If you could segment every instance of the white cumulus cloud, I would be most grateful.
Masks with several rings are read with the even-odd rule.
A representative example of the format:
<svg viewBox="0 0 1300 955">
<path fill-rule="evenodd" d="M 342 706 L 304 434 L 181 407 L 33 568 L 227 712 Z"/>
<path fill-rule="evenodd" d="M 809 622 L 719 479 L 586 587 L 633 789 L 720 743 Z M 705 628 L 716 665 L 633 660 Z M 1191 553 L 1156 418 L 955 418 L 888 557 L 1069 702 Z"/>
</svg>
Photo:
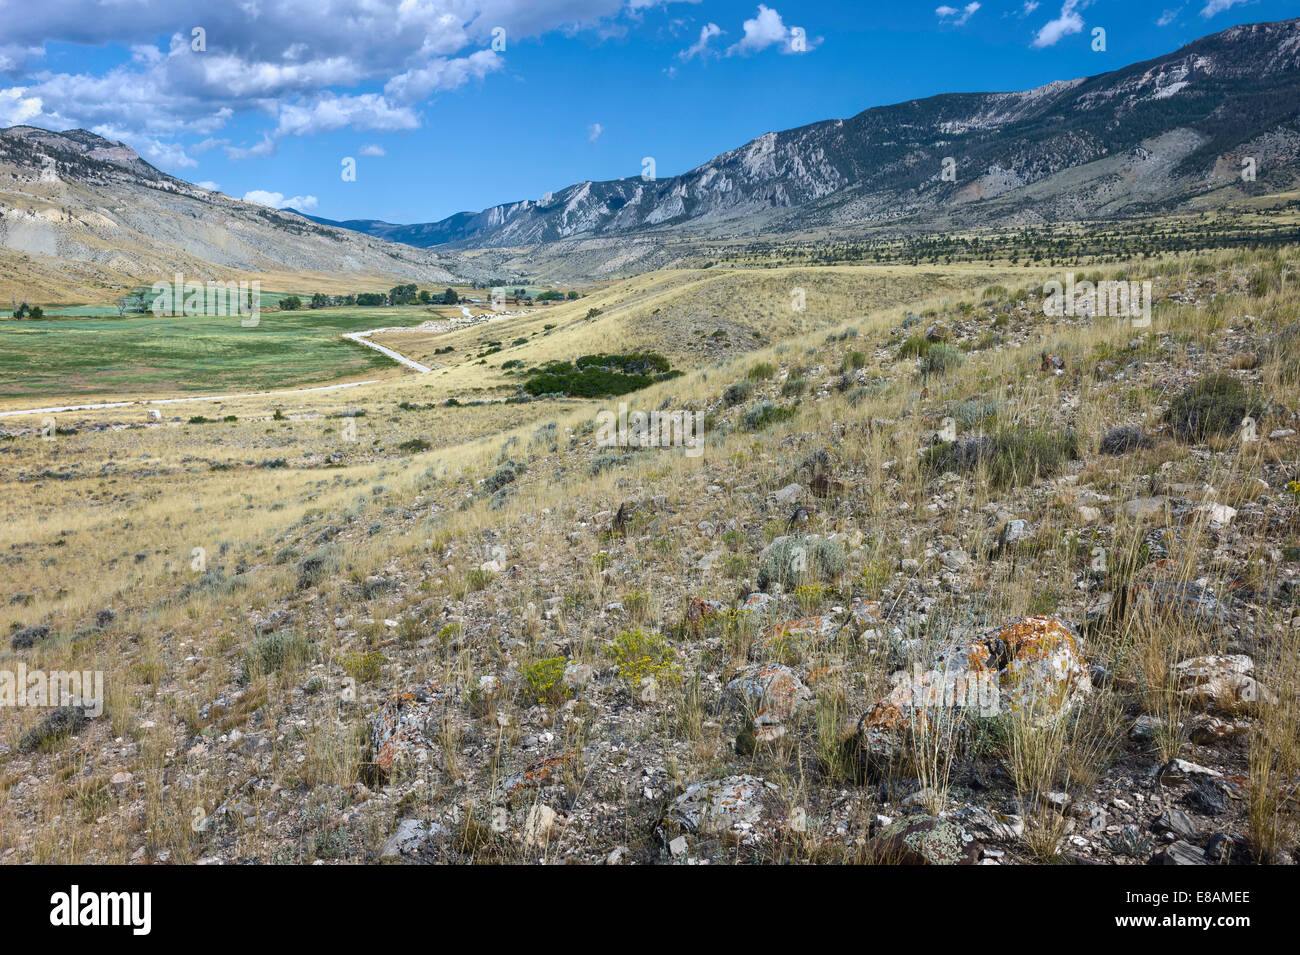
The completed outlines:
<svg viewBox="0 0 1300 955">
<path fill-rule="evenodd" d="M 274 154 L 279 139 L 347 128 L 374 132 L 415 129 L 425 120 L 420 111 L 431 97 L 501 72 L 515 42 L 552 33 L 591 32 L 598 41 L 641 26 L 645 9 L 698 0 L 245 0 L 226 4 L 203 0 L 0 0 L 0 123 L 28 123 L 54 129 L 103 127 L 123 131 L 123 141 L 146 143 L 153 156 L 173 166 L 194 162 L 177 142 L 189 137 L 213 139 L 237 117 L 267 118 L 268 127 L 254 128 L 245 143 L 220 142 L 234 159 Z M 53 44 L 127 51 L 118 64 L 37 69 Z"/>
<path fill-rule="evenodd" d="M 938 7 L 935 12 L 941 21 L 951 22 L 952 26 L 964 26 L 980 9 L 982 5 L 978 2 L 970 2 L 962 10 L 946 5 Z"/>
<path fill-rule="evenodd" d="M 804 37 L 800 28 L 785 26 L 781 13 L 760 3 L 755 17 L 742 22 L 743 35 L 739 41 L 727 48 L 727 55 L 748 55 L 776 46 L 784 53 L 805 52 L 815 47 L 820 41 Z M 803 49 L 796 47 L 796 37 L 804 38 Z"/>
<path fill-rule="evenodd" d="M 252 190 L 244 193 L 243 200 L 278 209 L 291 207 L 300 211 L 311 211 L 317 208 L 318 204 L 317 197 L 310 195 L 293 196 L 286 199 L 282 193 L 262 190 Z"/>
<path fill-rule="evenodd" d="M 10 126 L 24 124 L 42 114 L 42 100 L 35 96 L 26 96 L 26 87 L 13 87 L 6 89 L 0 89 L 0 126 Z"/>
<path fill-rule="evenodd" d="M 1036 48 L 1045 48 L 1053 46 L 1066 36 L 1081 33 L 1084 27 L 1084 20 L 1078 11 L 1087 6 L 1086 0 L 1065 0 L 1058 17 L 1050 21 L 1039 30 L 1032 44 Z"/>
</svg>

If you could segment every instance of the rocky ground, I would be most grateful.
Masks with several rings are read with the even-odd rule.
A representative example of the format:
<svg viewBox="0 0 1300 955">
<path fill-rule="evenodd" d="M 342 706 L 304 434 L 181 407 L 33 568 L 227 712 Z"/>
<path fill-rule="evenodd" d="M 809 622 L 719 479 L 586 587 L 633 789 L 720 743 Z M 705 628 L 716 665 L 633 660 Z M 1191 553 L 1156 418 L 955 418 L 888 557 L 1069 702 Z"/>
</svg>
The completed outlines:
<svg viewBox="0 0 1300 955">
<path fill-rule="evenodd" d="M 482 464 L 436 467 L 409 497 L 306 516 L 255 551 L 217 556 L 162 626 L 127 591 L 72 641 L 34 620 L 13 629 L 11 659 L 29 664 L 111 651 L 121 682 L 103 719 L 26 715 L 0 739 L 3 861 L 263 862 L 898 863 L 1295 863 L 1299 804 L 1300 451 L 1295 310 L 1283 260 L 1224 257 L 1163 269 L 1151 328 L 1085 314 L 1047 322 L 1034 294 L 997 289 L 951 308 L 796 339 L 632 396 L 646 407 L 692 407 L 706 415 L 706 451 L 597 449 L 589 411 L 519 429 Z"/>
</svg>

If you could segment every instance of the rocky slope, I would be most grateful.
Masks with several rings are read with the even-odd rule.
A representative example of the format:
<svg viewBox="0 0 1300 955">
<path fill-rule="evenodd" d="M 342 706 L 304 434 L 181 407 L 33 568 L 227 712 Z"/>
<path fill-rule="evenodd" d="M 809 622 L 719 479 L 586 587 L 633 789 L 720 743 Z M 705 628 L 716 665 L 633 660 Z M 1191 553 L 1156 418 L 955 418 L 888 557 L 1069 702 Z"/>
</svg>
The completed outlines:
<svg viewBox="0 0 1300 955">
<path fill-rule="evenodd" d="M 450 280 L 458 265 L 454 256 L 423 251 L 309 221 L 296 214 L 243 201 L 189 184 L 158 171 L 129 148 L 80 129 L 59 133 L 20 125 L 0 131 L 0 251 L 47 262 L 51 275 L 77 275 L 129 283 L 153 281 L 179 270 L 199 278 L 230 270 L 253 272 L 295 271 L 389 275 L 433 282 Z"/>
<path fill-rule="evenodd" d="M 1300 622 L 1300 520 L 1296 395 L 1300 342 L 1288 280 L 1295 257 L 1217 254 L 1153 269 L 1156 320 L 1149 329 L 1086 314 L 1045 316 L 1037 287 L 999 288 L 926 315 L 879 314 L 805 334 L 632 395 L 635 407 L 697 409 L 707 416 L 705 454 L 651 447 L 614 453 L 594 440 L 593 403 L 438 406 L 385 390 L 294 399 L 280 419 L 244 411 L 224 436 L 182 424 L 69 415 L 54 447 L 31 427 L 0 447 L 15 489 L 149 509 L 158 488 L 208 503 L 186 520 L 209 520 L 222 493 L 179 482 L 236 480 L 244 490 L 270 454 L 284 514 L 244 541 L 186 524 L 150 540 L 143 517 L 116 531 L 98 575 L 130 574 L 135 586 L 39 615 L 41 593 L 92 537 L 84 530 L 33 532 L 7 556 L 8 667 L 104 669 L 115 687 L 102 717 L 16 708 L 0 715 L 0 861 L 204 862 L 841 862 L 1194 864 L 1297 860 L 1300 711 L 1293 635 Z M 363 439 L 339 448 L 321 428 L 349 401 Z M 1181 395 L 1208 378 L 1224 401 L 1187 416 Z M 978 697 L 930 697 L 929 688 L 975 675 Z M 1009 471 L 982 453 L 990 439 L 1031 461 Z M 235 445 L 242 474 L 199 465 Z M 189 564 L 194 540 L 212 542 L 202 574 Z M 1234 394 L 1259 418 L 1246 435 Z M 147 456 L 170 441 L 178 450 L 170 462 Z"/>
</svg>

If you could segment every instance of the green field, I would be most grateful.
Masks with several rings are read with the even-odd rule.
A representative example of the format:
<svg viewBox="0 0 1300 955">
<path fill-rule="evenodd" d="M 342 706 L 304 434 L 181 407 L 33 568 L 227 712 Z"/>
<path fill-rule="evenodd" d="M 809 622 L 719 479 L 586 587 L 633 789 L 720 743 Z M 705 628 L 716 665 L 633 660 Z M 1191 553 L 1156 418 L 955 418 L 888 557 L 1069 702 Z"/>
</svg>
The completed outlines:
<svg viewBox="0 0 1300 955">
<path fill-rule="evenodd" d="M 423 305 L 402 307 L 340 308 L 261 313 L 259 327 L 243 328 L 238 317 L 158 317 L 151 314 L 104 317 L 55 317 L 32 321 L 0 321 L 0 399 L 29 398 L 37 400 L 174 393 L 183 394 L 246 392 L 328 383 L 394 367 L 394 363 L 377 352 L 341 339 L 341 334 L 385 326 L 413 326 L 434 317 Z"/>
<path fill-rule="evenodd" d="M 119 313 L 118 307 L 110 302 L 99 304 L 53 305 L 43 305 L 42 310 L 47 316 L 64 317 L 117 317 Z M 278 308 L 280 300 L 294 293 L 262 291 L 259 296 L 260 308 Z M 149 289 L 143 288 L 137 291 L 147 293 Z M 309 294 L 304 298 L 310 298 Z"/>
</svg>

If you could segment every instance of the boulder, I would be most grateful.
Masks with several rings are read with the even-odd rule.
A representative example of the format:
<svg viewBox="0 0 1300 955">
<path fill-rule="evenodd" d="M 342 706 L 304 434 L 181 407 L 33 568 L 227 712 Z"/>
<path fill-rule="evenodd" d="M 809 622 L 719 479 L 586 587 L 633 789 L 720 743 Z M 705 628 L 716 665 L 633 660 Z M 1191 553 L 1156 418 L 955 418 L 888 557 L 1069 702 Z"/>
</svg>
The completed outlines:
<svg viewBox="0 0 1300 955">
<path fill-rule="evenodd" d="M 401 764 L 419 763 L 427 760 L 432 747 L 432 735 L 438 724 L 434 709 L 441 694 L 437 684 L 427 684 L 413 690 L 396 695 L 381 705 L 372 717 L 370 731 L 371 761 L 381 776 L 386 776 Z"/>
<path fill-rule="evenodd" d="M 1228 624 L 1227 610 L 1209 587 L 1195 581 L 1181 579 L 1181 570 L 1172 560 L 1162 559 L 1147 565 L 1136 574 L 1126 593 L 1126 606 L 1128 610 L 1149 606 L 1151 612 L 1164 617 L 1185 616 L 1203 627 L 1218 629 Z"/>
<path fill-rule="evenodd" d="M 670 818 L 689 831 L 701 835 L 715 835 L 751 845 L 771 835 L 784 824 L 788 816 L 781 806 L 776 785 L 756 776 L 744 774 L 729 776 L 721 779 L 692 783 L 673 803 Z"/>
<path fill-rule="evenodd" d="M 784 735 L 787 727 L 793 720 L 798 709 L 812 697 L 812 693 L 789 667 L 777 665 L 760 665 L 744 668 L 726 687 L 731 700 L 753 714 L 753 727 L 756 740 L 769 741 Z"/>
<path fill-rule="evenodd" d="M 1175 669 L 1181 694 L 1198 706 L 1223 715 L 1232 715 L 1255 708 L 1260 703 L 1273 704 L 1278 700 L 1271 691 L 1261 685 L 1250 675 L 1255 667 L 1251 657 L 1242 654 L 1201 656 L 1180 662 Z M 1225 738 L 1232 733 L 1225 725 L 1221 735 Z"/>
<path fill-rule="evenodd" d="M 827 615 L 818 615 L 785 622 L 773 627 L 751 645 L 751 658 L 762 660 L 766 655 L 794 646 L 825 646 L 839 631 L 842 625 L 834 617 Z"/>
<path fill-rule="evenodd" d="M 866 850 L 869 857 L 878 864 L 911 865 L 974 865 L 979 858 L 980 845 L 957 821 L 920 814 L 913 814 L 895 821 L 887 826 L 867 844 Z"/>
<path fill-rule="evenodd" d="M 379 858 L 385 859 L 416 855 L 431 838 L 447 834 L 447 830 L 436 823 L 428 823 L 423 820 L 407 818 L 400 821 L 395 830 L 382 845 Z"/>
<path fill-rule="evenodd" d="M 865 712 L 858 725 L 859 746 L 869 771 L 879 771 L 901 755 L 908 734 L 918 726 L 917 720 L 975 710 L 984 716 L 1020 711 L 1037 723 L 1049 723 L 1081 702 L 1092 689 L 1090 671 L 1078 648 L 1077 639 L 1068 624 L 1055 617 L 1026 617 L 987 633 L 970 642 L 954 645 L 938 654 L 931 668 L 923 671 L 918 663 L 911 674 L 895 675 L 893 690 Z"/>
</svg>

